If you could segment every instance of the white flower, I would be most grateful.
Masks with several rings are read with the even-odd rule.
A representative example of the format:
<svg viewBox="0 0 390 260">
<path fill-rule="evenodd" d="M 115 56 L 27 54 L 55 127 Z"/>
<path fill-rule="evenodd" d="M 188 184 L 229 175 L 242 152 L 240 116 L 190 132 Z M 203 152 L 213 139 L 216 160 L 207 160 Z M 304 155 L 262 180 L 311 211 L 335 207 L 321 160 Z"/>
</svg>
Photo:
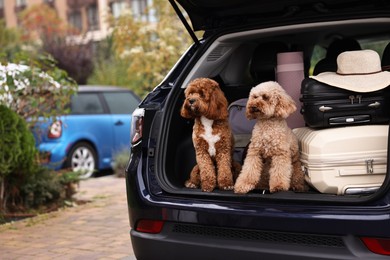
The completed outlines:
<svg viewBox="0 0 390 260">
<path fill-rule="evenodd" d="M 10 105 L 13 101 L 13 94 L 23 92 L 24 94 L 29 93 L 32 91 L 39 91 L 43 86 L 31 86 L 31 82 L 29 78 L 23 77 L 22 73 L 23 73 L 28 71 L 32 69 L 28 66 L 20 64 L 9 63 L 6 65 L 0 64 L 0 103 L 4 103 L 6 105 Z M 44 87 L 48 90 L 52 90 L 56 89 L 61 88 L 61 85 L 57 82 L 50 76 L 46 73 L 42 71 L 39 71 L 38 76 L 44 83 Z M 10 76 L 13 80 L 13 85 L 8 86 L 7 78 L 9 78 Z"/>
</svg>

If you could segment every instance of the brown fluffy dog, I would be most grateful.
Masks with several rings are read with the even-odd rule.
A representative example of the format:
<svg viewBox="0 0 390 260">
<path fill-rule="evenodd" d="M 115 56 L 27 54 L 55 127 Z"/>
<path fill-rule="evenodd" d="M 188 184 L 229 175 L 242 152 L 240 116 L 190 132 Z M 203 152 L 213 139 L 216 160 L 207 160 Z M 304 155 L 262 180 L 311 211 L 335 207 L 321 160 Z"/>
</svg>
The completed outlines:
<svg viewBox="0 0 390 260">
<path fill-rule="evenodd" d="M 233 165 L 232 155 L 233 143 L 233 137 L 228 122 L 228 103 L 217 82 L 207 78 L 198 78 L 189 83 L 185 91 L 185 100 L 181 109 L 181 116 L 185 118 L 195 119 L 192 138 L 196 154 L 196 164 L 190 174 L 190 178 L 185 183 L 186 188 L 196 188 L 201 187 L 202 191 L 212 192 L 217 185 L 219 189 L 226 190 L 232 190 L 234 186 L 232 170 L 232 166 L 239 167 L 235 164 Z"/>
<path fill-rule="evenodd" d="M 292 189 L 299 192 L 305 190 L 304 177 L 299 158 L 298 140 L 287 124 L 285 120 L 288 116 L 296 110 L 295 102 L 292 99 L 277 82 L 270 81 L 259 84 L 251 90 L 246 108 L 246 116 L 250 119 L 258 119 L 253 130 L 251 140 L 241 172 L 237 179 L 234 189 L 234 193 L 246 193 L 256 188 L 262 187 L 261 179 L 268 180 L 270 193 Z"/>
</svg>

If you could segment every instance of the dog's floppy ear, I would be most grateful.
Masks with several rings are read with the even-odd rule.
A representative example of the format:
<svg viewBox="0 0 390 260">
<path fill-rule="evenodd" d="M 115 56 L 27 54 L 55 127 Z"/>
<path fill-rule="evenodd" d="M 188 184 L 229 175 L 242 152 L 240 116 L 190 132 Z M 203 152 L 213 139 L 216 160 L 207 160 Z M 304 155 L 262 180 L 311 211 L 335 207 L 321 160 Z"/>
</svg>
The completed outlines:
<svg viewBox="0 0 390 260">
<path fill-rule="evenodd" d="M 278 117 L 285 119 L 294 112 L 296 111 L 296 106 L 294 101 L 283 89 L 282 91 L 278 91 L 277 96 L 278 103 L 276 104 L 275 111 L 275 116 Z"/>
<path fill-rule="evenodd" d="M 189 87 L 187 87 L 184 93 L 185 93 L 185 97 L 183 98 L 185 98 L 183 102 L 183 104 L 180 111 L 180 115 L 184 118 L 192 119 L 193 117 L 192 115 L 186 107 L 186 97 Z"/>
<path fill-rule="evenodd" d="M 185 101 L 182 106 L 180 111 L 180 115 L 184 118 L 186 118 L 191 119 L 192 117 L 193 116 L 189 113 L 188 109 L 185 108 Z"/>
<path fill-rule="evenodd" d="M 248 102 L 245 108 L 246 109 L 245 114 L 247 119 L 249 120 L 256 119 L 257 117 L 255 114 L 250 112 L 251 109 Z"/>
<path fill-rule="evenodd" d="M 208 87 L 209 89 L 209 96 L 210 94 L 209 101 L 210 99 L 207 118 L 214 120 L 226 119 L 228 116 L 228 103 L 226 98 L 224 94 L 220 88 L 217 82 L 213 80 L 209 80 L 210 83 Z"/>
</svg>

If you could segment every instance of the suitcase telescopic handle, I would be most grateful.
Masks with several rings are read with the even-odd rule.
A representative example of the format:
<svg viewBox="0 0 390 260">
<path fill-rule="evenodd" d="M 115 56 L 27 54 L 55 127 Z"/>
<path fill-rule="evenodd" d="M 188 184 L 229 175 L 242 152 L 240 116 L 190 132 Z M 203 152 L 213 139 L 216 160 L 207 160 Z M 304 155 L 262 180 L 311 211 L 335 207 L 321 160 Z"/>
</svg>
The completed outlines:
<svg viewBox="0 0 390 260">
<path fill-rule="evenodd" d="M 330 110 L 347 110 L 363 108 L 367 108 L 375 109 L 379 107 L 380 107 L 381 103 L 377 101 L 376 101 L 367 105 L 368 104 L 359 103 L 361 104 L 352 104 L 342 105 L 324 106 L 319 107 L 319 111 L 324 112 L 326 112 Z"/>
</svg>

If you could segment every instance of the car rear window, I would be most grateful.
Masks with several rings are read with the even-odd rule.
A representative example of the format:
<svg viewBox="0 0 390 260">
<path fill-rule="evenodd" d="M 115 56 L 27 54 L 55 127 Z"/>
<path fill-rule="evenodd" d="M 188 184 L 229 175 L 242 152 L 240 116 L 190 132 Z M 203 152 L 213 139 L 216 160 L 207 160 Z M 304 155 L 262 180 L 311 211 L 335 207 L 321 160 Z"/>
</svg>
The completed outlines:
<svg viewBox="0 0 390 260">
<path fill-rule="evenodd" d="M 103 107 L 97 94 L 93 93 L 80 93 L 72 97 L 71 104 L 71 108 L 72 114 L 102 114 L 104 111 Z"/>
<path fill-rule="evenodd" d="M 129 114 L 133 112 L 138 105 L 139 101 L 129 92 L 114 92 L 110 93 L 106 92 L 107 93 L 103 93 L 104 98 L 105 98 L 111 114 Z"/>
</svg>

